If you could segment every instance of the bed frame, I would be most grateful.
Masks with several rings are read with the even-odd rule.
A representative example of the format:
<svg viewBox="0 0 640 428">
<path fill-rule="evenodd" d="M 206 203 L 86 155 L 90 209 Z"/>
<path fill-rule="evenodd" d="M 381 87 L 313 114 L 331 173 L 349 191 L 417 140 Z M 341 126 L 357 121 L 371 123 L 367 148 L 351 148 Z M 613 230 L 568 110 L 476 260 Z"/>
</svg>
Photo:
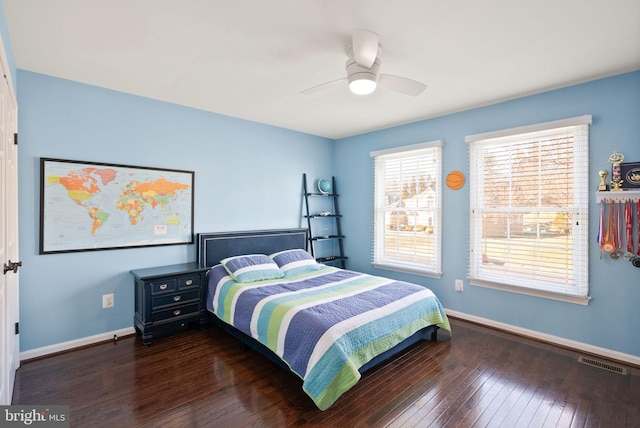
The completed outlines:
<svg viewBox="0 0 640 428">
<path fill-rule="evenodd" d="M 232 232 L 198 233 L 198 260 L 201 265 L 209 267 L 217 265 L 223 258 L 246 254 L 269 254 L 290 249 L 307 249 L 308 240 L 307 229 L 296 228 L 298 229 L 282 229 Z M 361 374 L 420 341 L 425 340 L 437 341 L 437 326 L 429 326 L 419 331 L 399 344 L 368 362 L 359 369 Z M 222 321 L 212 313 L 210 313 L 210 321 L 237 338 L 245 346 L 255 350 L 285 369 L 291 371 L 285 363 L 267 347 L 251 337 Z"/>
</svg>

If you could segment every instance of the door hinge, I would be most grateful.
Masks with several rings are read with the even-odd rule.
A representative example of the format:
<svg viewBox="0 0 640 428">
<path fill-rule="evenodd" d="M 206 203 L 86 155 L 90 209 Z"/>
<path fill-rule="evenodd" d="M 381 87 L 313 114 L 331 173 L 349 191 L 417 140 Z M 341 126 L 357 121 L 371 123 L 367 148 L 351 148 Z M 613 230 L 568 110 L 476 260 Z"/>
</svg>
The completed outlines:
<svg viewBox="0 0 640 428">
<path fill-rule="evenodd" d="M 14 133 L 14 145 L 18 145 L 18 133 Z"/>
<path fill-rule="evenodd" d="M 19 333 L 19 322 L 16 322 L 15 325 L 15 335 L 18 335 Z"/>
</svg>

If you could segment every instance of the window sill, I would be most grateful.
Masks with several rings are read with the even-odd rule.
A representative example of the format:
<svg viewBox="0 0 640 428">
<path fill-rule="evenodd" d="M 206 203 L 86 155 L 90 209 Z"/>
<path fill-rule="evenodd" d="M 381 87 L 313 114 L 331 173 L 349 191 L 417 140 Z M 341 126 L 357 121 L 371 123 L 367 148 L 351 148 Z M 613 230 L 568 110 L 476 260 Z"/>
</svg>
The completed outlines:
<svg viewBox="0 0 640 428">
<path fill-rule="evenodd" d="M 376 268 L 417 275 L 439 279 L 442 277 L 442 273 L 410 266 L 406 266 L 394 264 L 385 263 L 377 262 L 373 262 L 372 265 Z"/>
<path fill-rule="evenodd" d="M 470 279 L 470 284 L 472 285 L 504 291 L 517 293 L 537 297 L 577 304 L 587 306 L 592 298 L 588 296 L 583 296 L 571 295 L 541 290 L 515 286 L 476 279 Z"/>
</svg>

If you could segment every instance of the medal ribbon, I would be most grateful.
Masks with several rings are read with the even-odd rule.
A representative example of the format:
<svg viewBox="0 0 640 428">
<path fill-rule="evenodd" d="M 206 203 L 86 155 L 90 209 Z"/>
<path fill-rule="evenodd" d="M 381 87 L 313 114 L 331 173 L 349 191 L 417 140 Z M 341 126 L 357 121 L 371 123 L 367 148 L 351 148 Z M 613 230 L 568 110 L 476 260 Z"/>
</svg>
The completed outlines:
<svg viewBox="0 0 640 428">
<path fill-rule="evenodd" d="M 599 226 L 597 239 L 600 246 L 604 243 L 604 227 L 605 229 L 604 222 L 604 202 L 602 199 L 600 202 L 600 209 Z M 640 239 L 640 233 L 639 235 L 639 241 Z"/>
<path fill-rule="evenodd" d="M 628 199 L 625 203 L 625 220 L 626 234 L 627 252 L 632 253 L 634 249 L 633 238 L 633 228 L 632 219 L 631 204 Z"/>
<path fill-rule="evenodd" d="M 610 222 L 612 230 L 611 233 L 611 238 L 613 242 L 614 247 L 614 251 L 621 247 L 619 231 L 619 211 L 617 202 L 612 202 L 612 208 L 613 208 Z"/>
<path fill-rule="evenodd" d="M 636 226 L 638 234 L 638 246 L 637 255 L 640 256 L 640 200 L 636 202 Z"/>
<path fill-rule="evenodd" d="M 618 248 L 622 249 L 624 245 L 623 241 L 624 225 L 624 208 L 622 202 L 618 202 L 617 207 L 617 222 L 618 222 L 616 231 L 617 235 L 617 242 Z"/>
<path fill-rule="evenodd" d="M 612 202 L 609 207 L 609 211 L 608 216 L 606 233 L 605 240 L 605 245 L 609 251 L 606 252 L 611 252 L 609 247 L 613 246 L 614 247 L 613 251 L 615 251 L 615 237 L 612 241 L 613 216 L 614 218 L 614 205 Z"/>
</svg>

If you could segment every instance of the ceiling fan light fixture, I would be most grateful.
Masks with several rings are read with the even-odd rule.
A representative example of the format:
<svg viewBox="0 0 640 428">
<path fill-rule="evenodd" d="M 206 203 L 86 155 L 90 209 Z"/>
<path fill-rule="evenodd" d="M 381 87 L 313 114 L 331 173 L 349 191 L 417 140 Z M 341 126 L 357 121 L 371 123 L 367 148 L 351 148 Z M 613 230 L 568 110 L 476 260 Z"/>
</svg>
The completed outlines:
<svg viewBox="0 0 640 428">
<path fill-rule="evenodd" d="M 365 95 L 370 94 L 375 91 L 377 84 L 376 80 L 372 79 L 372 76 L 354 76 L 353 81 L 350 77 L 349 82 L 349 88 L 352 93 L 359 95 Z"/>
<path fill-rule="evenodd" d="M 427 88 L 425 84 L 405 77 L 387 74 L 380 74 L 382 49 L 378 41 L 379 35 L 371 31 L 360 29 L 355 29 L 353 35 L 353 43 L 346 48 L 347 60 L 345 64 L 347 74 L 347 78 L 336 79 L 301 91 L 301 95 L 315 93 L 337 83 L 343 84 L 346 79 L 350 90 L 353 94 L 362 95 L 371 94 L 376 90 L 379 82 L 381 87 L 402 94 L 410 96 L 419 96 Z"/>
<path fill-rule="evenodd" d="M 380 60 L 377 58 L 369 69 L 358 64 L 351 58 L 349 58 L 346 63 L 347 75 L 349 84 L 349 88 L 352 93 L 359 95 L 365 95 L 370 94 L 376 90 L 378 77 L 380 66 Z"/>
</svg>

